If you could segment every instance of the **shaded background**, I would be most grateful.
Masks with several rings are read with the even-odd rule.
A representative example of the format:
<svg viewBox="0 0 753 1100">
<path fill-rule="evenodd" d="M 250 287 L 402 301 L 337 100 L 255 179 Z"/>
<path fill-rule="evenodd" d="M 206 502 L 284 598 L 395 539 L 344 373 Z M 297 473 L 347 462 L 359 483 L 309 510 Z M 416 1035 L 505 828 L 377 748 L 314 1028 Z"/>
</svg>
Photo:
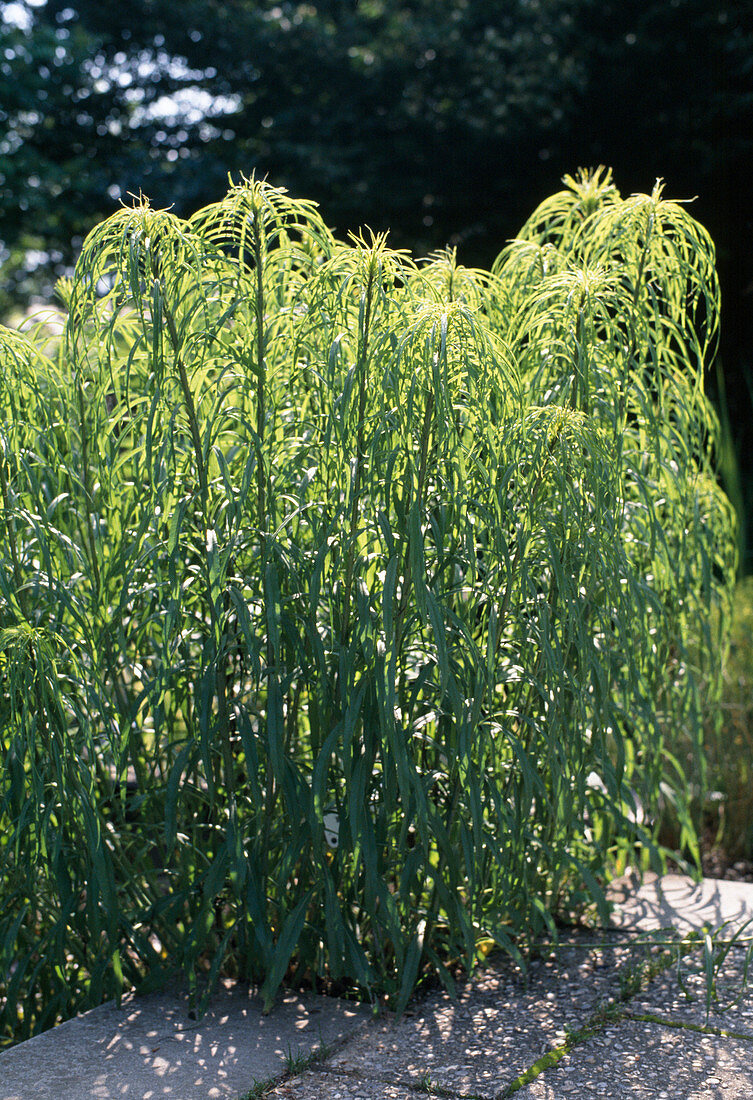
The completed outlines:
<svg viewBox="0 0 753 1100">
<path fill-rule="evenodd" d="M 363 225 L 391 230 L 391 244 L 424 253 L 451 243 L 464 264 L 488 266 L 540 200 L 559 188 L 562 175 L 583 166 L 610 165 L 622 194 L 651 190 L 657 177 L 665 178 L 667 198 L 695 199 L 690 212 L 709 229 L 716 243 L 723 298 L 720 383 L 712 370 L 710 388 L 732 424 L 722 467 L 728 491 L 746 520 L 750 547 L 753 510 L 753 200 L 753 0 L 407 0 L 312 0 L 311 4 L 269 0 L 21 0 L 0 5 L 0 316 L 33 299 L 50 300 L 55 278 L 70 266 L 86 232 L 131 192 L 184 216 L 225 193 L 228 173 L 262 174 L 301 197 L 314 198 L 340 236 Z"/>
</svg>

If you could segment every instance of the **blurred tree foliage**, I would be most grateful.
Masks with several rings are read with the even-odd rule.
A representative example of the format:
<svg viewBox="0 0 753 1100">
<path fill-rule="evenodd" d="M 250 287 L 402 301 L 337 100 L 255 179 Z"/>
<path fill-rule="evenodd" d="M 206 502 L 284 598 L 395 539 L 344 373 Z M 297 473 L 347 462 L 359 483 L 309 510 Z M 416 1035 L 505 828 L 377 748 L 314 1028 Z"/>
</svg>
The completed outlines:
<svg viewBox="0 0 753 1100">
<path fill-rule="evenodd" d="M 5 25 L 1 74 L 4 136 L 0 236 L 7 245 L 29 244 L 29 232 L 63 251 L 128 191 L 148 193 L 155 204 L 172 204 L 181 215 L 214 198 L 225 186 L 227 173 L 256 170 L 321 203 L 324 213 L 341 231 L 367 223 L 392 230 L 396 239 L 421 249 L 444 245 L 450 235 L 479 239 L 502 211 L 508 229 L 530 209 L 531 194 L 519 194 L 521 182 L 535 173 L 538 149 L 560 139 L 576 98 L 586 91 L 586 72 L 576 46 L 582 0 L 515 0 L 507 4 L 453 0 L 439 6 L 431 0 L 320 0 L 315 4 L 243 0 L 184 0 L 178 17 L 170 0 L 73 0 L 49 0 L 27 11 L 27 29 Z M 484 249 L 491 259 L 500 244 L 499 236 Z"/>
<path fill-rule="evenodd" d="M 716 244 L 726 301 L 725 334 L 727 345 L 740 345 L 743 325 L 751 312 L 750 292 L 753 275 L 753 211 L 747 197 L 753 160 L 753 3 L 749 0 L 666 0 L 656 3 L 639 0 L 602 0 L 588 5 L 588 90 L 579 115 L 585 131 L 577 146 L 589 158 L 596 156 L 612 164 L 623 188 L 642 189 L 652 171 L 666 179 L 673 195 L 696 199 L 692 213 L 709 229 Z"/>
<path fill-rule="evenodd" d="M 183 0 L 178 11 L 172 0 L 21 0 L 0 5 L 0 239 L 7 255 L 1 280 L 5 302 L 47 290 L 96 219 L 108 214 L 128 192 L 144 194 L 184 216 L 224 191 L 227 174 L 254 171 L 320 202 L 324 216 L 341 234 L 362 224 L 391 229 L 393 243 L 423 251 L 457 242 L 464 262 L 488 263 L 534 205 L 580 164 L 609 163 L 623 192 L 648 189 L 662 175 L 672 196 L 699 197 L 692 214 L 709 227 L 720 251 L 727 334 L 738 348 L 751 335 L 745 291 L 753 279 L 753 227 L 746 186 L 753 160 L 753 0 L 419 0 Z"/>
</svg>

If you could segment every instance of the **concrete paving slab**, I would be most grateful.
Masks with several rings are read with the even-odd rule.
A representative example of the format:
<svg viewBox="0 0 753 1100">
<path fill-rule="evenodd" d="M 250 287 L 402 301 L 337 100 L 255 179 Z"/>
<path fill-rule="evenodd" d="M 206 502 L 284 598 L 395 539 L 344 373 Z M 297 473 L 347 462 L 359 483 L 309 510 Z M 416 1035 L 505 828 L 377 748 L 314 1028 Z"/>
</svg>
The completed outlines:
<svg viewBox="0 0 753 1100">
<path fill-rule="evenodd" d="M 676 965 L 654 978 L 648 987 L 634 996 L 625 1007 L 630 1013 L 651 1014 L 667 1021 L 695 1026 L 709 1026 L 738 1033 L 753 1038 L 753 960 L 746 949 L 733 947 L 715 961 L 713 943 L 709 957 L 712 963 L 710 975 L 707 976 L 703 952 L 699 950 L 677 961 Z M 707 1006 L 707 990 L 710 986 L 712 995 Z M 716 951 L 724 951 L 723 947 L 717 946 Z"/>
<path fill-rule="evenodd" d="M 477 1097 L 499 1100 L 518 1077 L 546 1055 L 557 1061 L 516 1094 L 520 1099 L 612 1096 L 702 1100 L 753 1097 L 753 1011 L 750 991 L 733 1010 L 710 1016 L 709 1023 L 734 1033 L 721 1037 L 698 1032 L 706 1017 L 701 951 L 684 961 L 685 986 L 697 997 L 688 1001 L 673 971 L 664 972 L 626 1004 L 621 1001 L 627 977 L 658 956 L 667 937 L 650 933 L 670 926 L 682 933 L 729 922 L 724 934 L 729 939 L 753 914 L 753 884 L 709 881 L 699 884 L 680 876 L 619 884 L 611 892 L 618 905 L 614 928 L 564 933 L 559 951 L 534 960 L 525 978 L 509 960 L 497 960 L 459 988 L 457 1002 L 438 992 L 427 997 L 400 1020 L 373 1020 L 367 1008 L 326 998 L 285 996 L 269 1018 L 262 1015 L 260 1002 L 232 983 L 223 983 L 201 1022 L 189 1019 L 186 999 L 167 993 L 127 999 L 120 1008 L 108 1004 L 0 1055 L 0 1100 L 240 1100 L 256 1082 L 279 1078 L 268 1094 L 280 1100 L 416 1100 L 433 1086 L 448 1098 Z M 560 1057 L 566 1035 L 588 1023 L 598 1007 L 617 1003 L 632 1016 L 618 1020 Z M 716 980 L 721 999 L 731 1001 L 745 969 L 745 949 L 732 948 Z M 322 1043 L 336 1048 L 326 1061 L 284 1079 L 293 1062 L 312 1054 Z M 740 937 L 753 940 L 752 926 Z"/>
<path fill-rule="evenodd" d="M 432 994 L 416 1007 L 415 1015 L 395 1020 L 374 1021 L 326 1063 L 326 1070 L 347 1074 L 363 1081 L 378 1081 L 407 1088 L 430 1084 L 457 1095 L 493 1097 L 548 1051 L 564 1042 L 567 1028 L 576 1029 L 583 1026 L 599 1004 L 619 996 L 620 970 L 633 956 L 629 937 L 574 931 L 570 943 L 562 944 L 556 955 L 532 961 L 526 978 L 508 961 L 493 963 L 460 990 L 456 1003 L 444 994 Z"/>
<path fill-rule="evenodd" d="M 536 1079 L 515 1093 L 515 1100 L 564 1100 L 571 1096 L 584 1100 L 607 1098 L 641 1100 L 749 1100 L 753 1094 L 753 1041 L 703 1034 L 695 1031 L 630 1020 L 622 1020 L 577 1046 L 554 1066 L 544 1070 Z"/>
<path fill-rule="evenodd" d="M 425 1100 L 427 1094 L 425 1090 L 417 1090 L 401 1085 L 392 1085 L 378 1079 L 366 1080 L 316 1069 L 281 1084 L 265 1095 L 265 1100 Z M 444 1093 L 446 1100 L 449 1094 Z"/>
<path fill-rule="evenodd" d="M 159 1100 L 236 1100 L 247 1093 L 254 1083 L 282 1074 L 291 1059 L 309 1056 L 322 1045 L 331 1045 L 353 1034 L 371 1016 L 368 1008 L 326 997 L 284 995 L 267 1017 L 262 1014 L 262 1003 L 243 987 L 225 981 L 200 1021 L 189 1019 L 187 998 L 179 994 L 159 993 L 125 999 L 120 1007 L 108 1003 L 0 1054 L 0 1100 Z"/>
<path fill-rule="evenodd" d="M 671 874 L 660 877 L 647 873 L 642 884 L 634 876 L 626 876 L 613 882 L 607 890 L 607 898 L 616 904 L 610 922 L 612 927 L 631 930 L 648 931 L 671 927 L 682 934 L 708 926 L 715 928 L 725 925 L 727 933 L 739 932 L 747 923 L 746 934 L 753 938 L 753 924 L 747 924 L 753 916 L 753 883 L 708 879 L 697 883 L 687 876 Z"/>
</svg>

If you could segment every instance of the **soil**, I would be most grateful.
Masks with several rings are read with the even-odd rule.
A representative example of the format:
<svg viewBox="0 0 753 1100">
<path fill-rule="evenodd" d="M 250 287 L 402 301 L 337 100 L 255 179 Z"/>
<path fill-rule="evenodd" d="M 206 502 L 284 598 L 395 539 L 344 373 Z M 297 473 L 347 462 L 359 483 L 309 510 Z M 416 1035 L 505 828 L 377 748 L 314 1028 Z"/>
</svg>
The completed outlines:
<svg viewBox="0 0 753 1100">
<path fill-rule="evenodd" d="M 705 877 L 747 882 L 753 882 L 753 861 L 747 860 L 730 860 L 721 849 L 713 847 L 707 850 L 702 851 L 701 860 L 703 873 Z"/>
</svg>

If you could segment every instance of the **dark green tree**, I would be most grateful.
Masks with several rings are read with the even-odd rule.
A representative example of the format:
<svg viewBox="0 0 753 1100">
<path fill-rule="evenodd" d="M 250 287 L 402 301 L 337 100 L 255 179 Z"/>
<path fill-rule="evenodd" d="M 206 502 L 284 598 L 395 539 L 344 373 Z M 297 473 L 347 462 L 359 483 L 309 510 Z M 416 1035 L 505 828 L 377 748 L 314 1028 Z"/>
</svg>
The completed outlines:
<svg viewBox="0 0 753 1100">
<path fill-rule="evenodd" d="M 721 357 L 734 444 L 741 476 L 728 466 L 728 489 L 746 515 L 748 548 L 753 551 L 753 423 L 750 386 L 753 373 L 753 213 L 748 197 L 753 169 L 753 2 L 749 0 L 671 0 L 659 4 L 639 0 L 591 0 L 581 15 L 588 30 L 588 87 L 576 115 L 586 123 L 573 145 L 578 163 L 608 162 L 624 190 L 646 190 L 654 176 L 663 176 L 672 195 L 693 200 L 691 213 L 708 228 L 715 242 L 722 293 Z"/>
<path fill-rule="evenodd" d="M 223 192 L 227 175 L 256 172 L 320 202 L 325 217 L 341 233 L 364 224 L 392 231 L 393 243 L 424 251 L 458 242 L 465 262 L 489 262 L 535 202 L 557 186 L 562 175 L 580 165 L 610 164 L 623 191 L 646 190 L 662 175 L 671 195 L 700 196 L 693 214 L 710 227 L 719 251 L 726 306 L 725 335 L 741 343 L 746 312 L 743 291 L 752 281 L 753 229 L 743 183 L 751 175 L 753 0 L 508 0 L 309 0 L 183 0 L 178 19 L 171 0 L 37 0 L 0 7 L 26 13 L 24 29 L 7 20 L 0 29 L 0 239 L 15 258 L 29 253 L 37 282 L 46 254 L 58 269 L 71 258 L 84 232 L 129 192 L 148 194 L 154 202 L 186 215 Z M 2 278 L 12 288 L 23 265 L 9 263 Z"/>
<path fill-rule="evenodd" d="M 695 199 L 692 214 L 707 226 L 716 242 L 726 301 L 726 329 L 744 322 L 742 295 L 753 279 L 753 216 L 746 196 L 753 160 L 753 2 L 749 0 L 674 0 L 648 4 L 641 0 L 590 0 L 582 15 L 588 30 L 588 88 L 578 111 L 579 118 L 589 120 L 576 147 L 586 160 L 601 159 L 612 165 L 622 187 L 637 190 L 650 186 L 650 174 L 664 177 L 674 196 Z"/>
<path fill-rule="evenodd" d="M 392 230 L 395 241 L 423 250 L 445 244 L 450 237 L 478 244 L 491 256 L 502 241 L 495 232 L 501 219 L 509 230 L 531 205 L 530 189 L 522 187 L 558 143 L 574 97 L 585 89 L 585 73 L 573 47 L 582 0 L 517 0 L 502 7 L 486 0 L 400 3 L 395 0 L 321 0 L 317 3 L 186 0 L 176 20 L 174 4 L 159 0 L 135 0 L 127 6 L 112 0 L 51 0 L 27 10 L 26 28 L 7 24 L 0 30 L 6 63 L 0 78 L 10 94 L 2 96 L 3 160 L 0 183 L 0 237 L 8 248 L 54 249 L 64 263 L 88 227 L 128 192 L 147 192 L 154 202 L 184 213 L 216 197 L 229 173 L 257 171 L 301 194 L 314 196 L 341 232 L 365 223 Z"/>
</svg>

